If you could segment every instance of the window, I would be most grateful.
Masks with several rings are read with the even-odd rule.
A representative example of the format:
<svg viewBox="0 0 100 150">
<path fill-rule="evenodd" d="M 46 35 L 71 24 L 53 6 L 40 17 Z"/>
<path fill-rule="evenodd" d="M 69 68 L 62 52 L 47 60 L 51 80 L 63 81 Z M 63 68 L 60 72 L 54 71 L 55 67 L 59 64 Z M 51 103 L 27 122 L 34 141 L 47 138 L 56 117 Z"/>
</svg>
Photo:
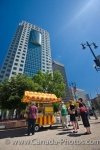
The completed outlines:
<svg viewBox="0 0 100 150">
<path fill-rule="evenodd" d="M 15 75 L 16 73 L 17 72 L 13 72 L 11 73 Z"/>
<path fill-rule="evenodd" d="M 8 62 L 11 64 L 14 62 L 12 61 Z"/>
<path fill-rule="evenodd" d="M 15 57 L 19 58 L 21 56 L 18 55 Z"/>
<path fill-rule="evenodd" d="M 13 64 L 17 66 L 18 64 L 19 63 L 15 63 Z"/>
<path fill-rule="evenodd" d="M 17 70 L 17 67 L 13 67 L 13 70 Z"/>
<path fill-rule="evenodd" d="M 9 57 L 9 53 L 7 57 L 8 59 Z"/>
<path fill-rule="evenodd" d="M 5 71 L 1 71 L 1 73 L 5 73 Z"/>
<path fill-rule="evenodd" d="M 6 62 L 10 60 L 6 59 Z"/>
<path fill-rule="evenodd" d="M 22 63 L 25 63 L 23 62 L 25 61 L 21 60 Z"/>
<path fill-rule="evenodd" d="M 15 59 L 15 61 L 19 61 L 19 59 Z"/>
<path fill-rule="evenodd" d="M 10 72 L 10 69 L 7 69 L 7 72 Z"/>
<path fill-rule="evenodd" d="M 20 54 L 20 52 L 16 53 L 19 54 Z"/>
<path fill-rule="evenodd" d="M 21 67 L 23 67 L 23 64 L 20 64 Z"/>
<path fill-rule="evenodd" d="M 3 78 L 2 74 L 1 76 L 0 74 L 0 78 Z"/>
<path fill-rule="evenodd" d="M 17 74 L 21 74 L 23 73 L 19 73 Z"/>
<path fill-rule="evenodd" d="M 13 67 L 10 65 L 8 65 L 8 67 Z"/>
<path fill-rule="evenodd" d="M 3 69 L 6 69 L 6 67 L 3 67 Z"/>
<path fill-rule="evenodd" d="M 22 68 L 19 68 L 19 71 L 22 71 Z"/>
<path fill-rule="evenodd" d="M 7 77 L 9 77 L 9 74 L 4 75 Z"/>
<path fill-rule="evenodd" d="M 25 56 L 25 53 L 21 54 L 24 56 Z"/>
<path fill-rule="evenodd" d="M 15 54 L 12 54 L 12 56 L 15 56 Z"/>
<path fill-rule="evenodd" d="M 4 63 L 4 65 L 7 65 L 7 63 Z"/>
</svg>

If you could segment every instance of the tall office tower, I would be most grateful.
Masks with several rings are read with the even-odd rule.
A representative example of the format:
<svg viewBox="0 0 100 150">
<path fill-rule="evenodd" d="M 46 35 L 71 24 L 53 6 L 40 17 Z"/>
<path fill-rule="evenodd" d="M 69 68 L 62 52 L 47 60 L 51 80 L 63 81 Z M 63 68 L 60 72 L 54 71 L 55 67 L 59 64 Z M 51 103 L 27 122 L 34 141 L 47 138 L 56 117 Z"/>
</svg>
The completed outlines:
<svg viewBox="0 0 100 150">
<path fill-rule="evenodd" d="M 77 88 L 76 89 L 76 93 L 75 91 L 76 99 L 77 100 L 80 98 L 82 98 L 87 106 L 90 107 L 90 100 L 89 96 L 85 91 L 85 90 Z M 73 95 L 74 97 L 74 92 Z"/>
<path fill-rule="evenodd" d="M 42 29 L 39 27 L 31 24 L 24 21 L 22 21 L 19 25 L 16 32 L 11 44 L 8 50 L 8 52 L 3 64 L 0 71 L 0 81 L 5 80 L 3 79 L 8 79 L 16 75 L 17 74 L 25 74 L 29 76 L 33 76 L 34 75 L 39 71 L 52 73 L 52 64 L 51 53 L 50 44 L 49 33 L 43 29 Z"/>
<path fill-rule="evenodd" d="M 60 71 L 61 75 L 62 74 L 64 80 L 65 86 L 66 84 L 65 89 L 65 97 L 64 95 L 63 100 L 68 101 L 66 100 L 70 100 L 70 93 L 68 85 L 68 83 L 67 79 L 64 65 L 58 62 L 54 61 L 53 61 L 52 65 L 53 69 L 53 71 L 58 71 L 56 70 Z"/>
</svg>

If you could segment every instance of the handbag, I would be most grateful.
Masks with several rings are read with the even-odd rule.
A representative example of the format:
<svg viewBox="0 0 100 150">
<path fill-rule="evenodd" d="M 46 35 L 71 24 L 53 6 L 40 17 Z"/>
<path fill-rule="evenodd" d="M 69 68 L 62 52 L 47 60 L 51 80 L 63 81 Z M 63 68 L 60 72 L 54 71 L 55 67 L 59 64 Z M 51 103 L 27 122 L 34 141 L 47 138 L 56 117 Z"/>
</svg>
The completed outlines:
<svg viewBox="0 0 100 150">
<path fill-rule="evenodd" d="M 88 111 L 86 107 L 85 106 L 81 106 L 83 107 L 80 107 L 80 112 L 87 112 Z"/>
</svg>

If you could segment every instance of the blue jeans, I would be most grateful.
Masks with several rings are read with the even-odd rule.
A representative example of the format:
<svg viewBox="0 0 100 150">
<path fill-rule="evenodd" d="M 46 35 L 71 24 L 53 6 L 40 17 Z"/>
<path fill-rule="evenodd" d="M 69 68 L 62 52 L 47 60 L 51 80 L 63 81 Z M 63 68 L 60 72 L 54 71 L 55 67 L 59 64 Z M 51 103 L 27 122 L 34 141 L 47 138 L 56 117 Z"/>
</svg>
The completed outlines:
<svg viewBox="0 0 100 150">
<path fill-rule="evenodd" d="M 29 136 L 31 132 L 33 135 L 35 131 L 35 127 L 36 119 L 28 119 L 28 134 Z"/>
</svg>

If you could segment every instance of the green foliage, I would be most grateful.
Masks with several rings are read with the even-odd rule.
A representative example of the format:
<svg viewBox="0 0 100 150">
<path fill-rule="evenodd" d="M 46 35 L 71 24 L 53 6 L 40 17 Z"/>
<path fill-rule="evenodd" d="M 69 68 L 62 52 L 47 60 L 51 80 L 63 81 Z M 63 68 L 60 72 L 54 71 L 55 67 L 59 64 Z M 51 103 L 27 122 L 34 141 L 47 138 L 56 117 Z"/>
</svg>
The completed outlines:
<svg viewBox="0 0 100 150">
<path fill-rule="evenodd" d="M 39 87 L 38 84 L 34 83 L 31 78 L 27 77 L 23 75 L 18 75 L 15 77 L 13 77 L 9 80 L 5 80 L 7 81 L 2 82 L 2 84 L 0 84 L 0 103 L 2 107 L 2 108 L 6 109 L 5 108 L 9 109 L 22 108 L 26 107 L 24 106 L 26 105 L 22 103 L 21 100 L 23 96 L 24 92 L 24 91 L 28 90 L 32 91 L 36 91 L 38 88 Z"/>
<path fill-rule="evenodd" d="M 0 83 L 0 104 L 1 108 L 6 109 L 14 109 L 18 108 L 20 109 L 25 108 L 25 104 L 22 103 L 21 100 L 25 91 L 30 91 L 45 92 L 54 94 L 58 97 L 64 97 L 65 85 L 63 81 L 62 75 L 58 71 L 54 72 L 54 74 L 47 73 L 43 73 L 39 71 L 31 80 L 31 78 L 24 75 L 18 75 L 14 77 L 13 77 L 9 80 L 5 80 L 4 82 Z"/>
<path fill-rule="evenodd" d="M 63 78 L 60 72 L 59 71 L 55 71 L 53 75 L 53 88 L 52 92 L 58 97 L 64 97 L 65 95 L 65 86 Z"/>
<path fill-rule="evenodd" d="M 58 103 L 54 103 L 53 106 L 54 112 L 58 112 L 59 110 L 59 104 Z"/>
<path fill-rule="evenodd" d="M 42 73 L 40 70 L 33 78 L 34 83 L 36 83 L 40 86 L 39 91 L 42 92 L 46 92 L 51 93 L 51 86 L 52 78 L 52 74 L 51 74 L 47 72 L 48 73 Z"/>
<path fill-rule="evenodd" d="M 38 72 L 33 78 L 34 83 L 35 83 L 39 84 L 40 88 L 40 90 L 39 88 L 40 92 L 44 92 L 51 93 L 55 94 L 57 97 L 63 97 L 65 94 L 65 86 L 62 75 L 61 74 L 59 71 L 55 71 L 54 74 L 51 74 L 47 72 L 47 73 Z"/>
</svg>

